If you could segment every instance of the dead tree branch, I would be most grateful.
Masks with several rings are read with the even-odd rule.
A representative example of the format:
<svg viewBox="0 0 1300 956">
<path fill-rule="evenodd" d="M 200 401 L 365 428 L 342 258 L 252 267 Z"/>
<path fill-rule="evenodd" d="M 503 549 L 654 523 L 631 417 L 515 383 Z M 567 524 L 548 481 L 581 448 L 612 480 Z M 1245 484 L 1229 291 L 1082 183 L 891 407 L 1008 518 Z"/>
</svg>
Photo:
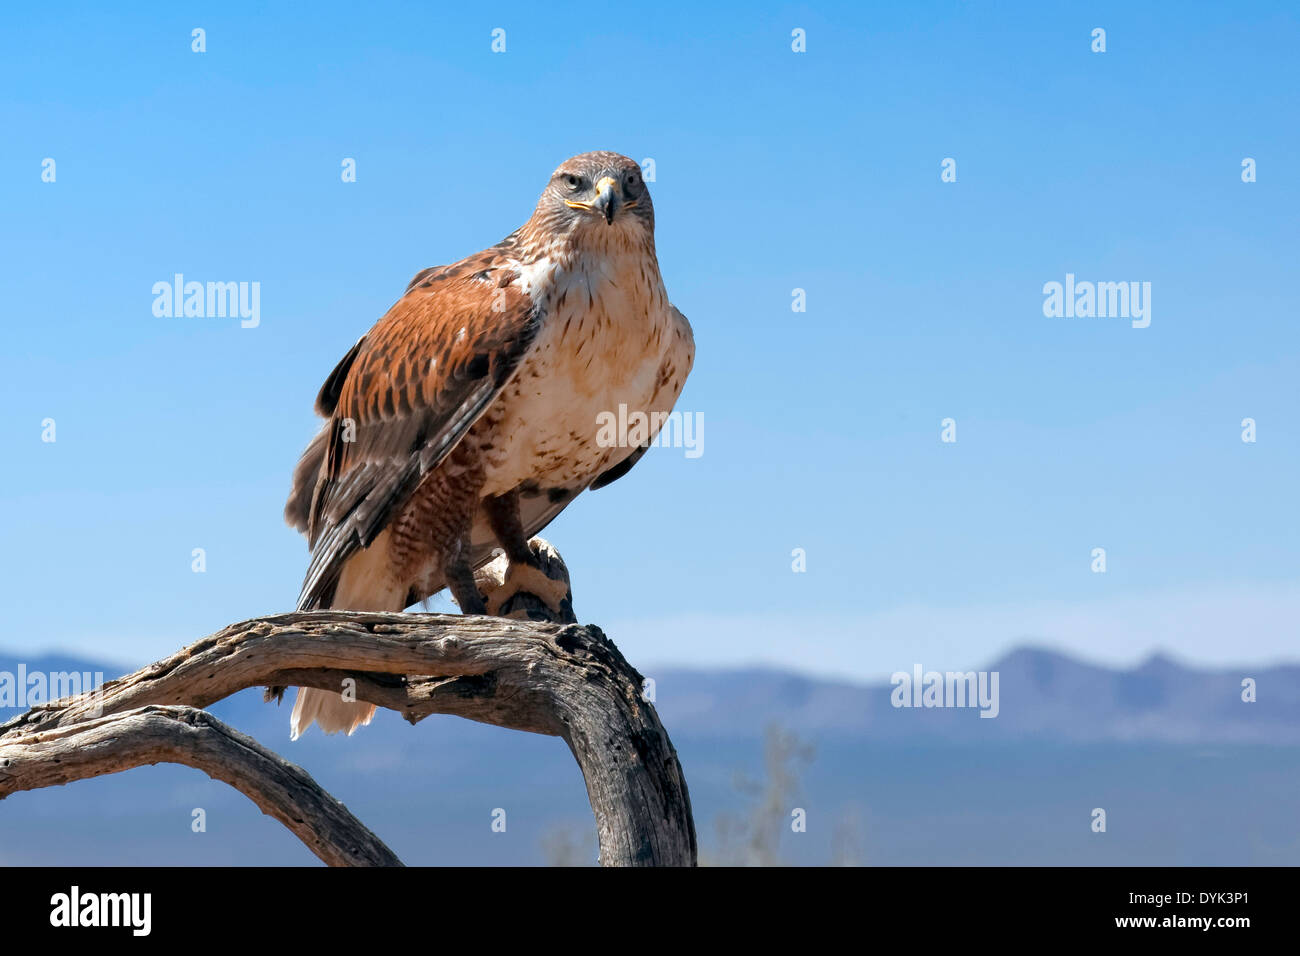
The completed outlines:
<svg viewBox="0 0 1300 956">
<path fill-rule="evenodd" d="M 28 734 L 0 736 L 0 797 L 160 762 L 176 763 L 196 768 L 244 793 L 265 813 L 280 821 L 326 864 L 338 866 L 401 866 L 399 858 L 306 773 L 204 711 L 188 706 L 149 706 L 114 715 L 67 724 Z"/>
<path fill-rule="evenodd" d="M 451 714 L 508 728 L 563 737 L 581 768 L 596 819 L 602 865 L 695 865 L 697 845 L 687 788 L 675 751 L 652 705 L 642 697 L 642 678 L 598 628 L 491 617 L 425 614 L 319 611 L 282 614 L 233 624 L 167 658 L 88 693 L 34 708 L 0 727 L 0 796 L 160 761 L 192 765 L 234 786 L 296 833 L 324 861 L 337 864 L 397 863 L 390 851 L 297 768 L 195 708 L 203 708 L 247 687 L 301 686 L 340 691 L 344 679 L 354 679 L 356 698 L 396 711 L 413 724 L 431 714 Z M 513 602 L 520 616 L 540 614 L 525 594 Z M 557 555 L 550 576 L 564 571 Z"/>
</svg>

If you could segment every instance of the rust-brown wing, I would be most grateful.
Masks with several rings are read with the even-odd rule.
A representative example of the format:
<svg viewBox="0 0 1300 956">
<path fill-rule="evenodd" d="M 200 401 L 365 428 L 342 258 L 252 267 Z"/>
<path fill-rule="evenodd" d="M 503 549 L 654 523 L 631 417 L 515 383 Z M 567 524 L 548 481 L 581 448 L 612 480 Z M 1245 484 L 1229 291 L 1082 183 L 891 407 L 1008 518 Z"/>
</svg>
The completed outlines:
<svg viewBox="0 0 1300 956">
<path fill-rule="evenodd" d="M 299 609 L 327 606 L 345 560 L 375 539 L 429 471 L 437 466 L 500 392 L 533 341 L 542 319 L 499 253 L 492 249 L 455 265 L 421 273 L 391 310 L 358 342 L 328 378 L 317 400 L 317 410 L 330 419 L 300 460 L 286 511 L 287 520 L 307 533 L 312 556 L 299 600 Z"/>
</svg>

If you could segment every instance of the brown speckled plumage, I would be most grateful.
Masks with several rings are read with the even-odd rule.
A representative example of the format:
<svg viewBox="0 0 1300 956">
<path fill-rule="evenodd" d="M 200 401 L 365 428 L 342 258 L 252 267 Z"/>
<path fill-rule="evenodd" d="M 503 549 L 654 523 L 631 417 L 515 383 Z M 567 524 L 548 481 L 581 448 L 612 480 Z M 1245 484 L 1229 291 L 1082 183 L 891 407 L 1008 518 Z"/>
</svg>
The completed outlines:
<svg viewBox="0 0 1300 956">
<path fill-rule="evenodd" d="M 399 301 L 346 355 L 322 386 L 315 408 L 328 419 L 296 468 L 285 518 L 307 534 L 312 554 L 298 606 L 398 611 L 449 585 L 465 611 L 481 610 L 481 598 L 466 581 L 469 572 L 488 561 L 495 546 L 518 551 L 519 541 L 499 541 L 501 535 L 534 535 L 582 491 L 618 479 L 646 450 L 642 447 L 600 447 L 597 415 L 620 408 L 650 413 L 671 411 L 692 365 L 694 347 L 689 323 L 668 301 L 655 256 L 653 207 L 635 161 L 607 151 L 574 156 L 556 171 L 527 223 L 500 243 L 454 264 L 420 271 Z M 371 709 L 320 691 L 301 691 L 293 720 L 295 736 L 315 719 L 329 732 L 368 722 Z"/>
</svg>

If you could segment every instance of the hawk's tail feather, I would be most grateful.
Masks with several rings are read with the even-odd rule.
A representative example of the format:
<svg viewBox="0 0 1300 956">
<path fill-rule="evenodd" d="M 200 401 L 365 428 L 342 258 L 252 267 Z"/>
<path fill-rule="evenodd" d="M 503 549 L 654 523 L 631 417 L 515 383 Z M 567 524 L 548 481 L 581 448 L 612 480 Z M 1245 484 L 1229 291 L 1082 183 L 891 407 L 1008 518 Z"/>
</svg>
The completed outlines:
<svg viewBox="0 0 1300 956">
<path fill-rule="evenodd" d="M 375 705 L 362 702 L 345 700 L 340 693 L 312 688 L 298 688 L 298 693 L 291 716 L 291 739 L 296 740 L 313 722 L 317 723 L 326 734 L 334 734 L 343 731 L 350 736 L 358 727 L 370 724 L 376 709 Z"/>
<path fill-rule="evenodd" d="M 379 611 L 401 611 L 405 605 L 406 590 L 394 583 L 387 573 L 387 530 L 375 548 L 361 551 L 353 556 L 343 568 L 333 600 L 329 602 L 307 602 L 309 606 L 325 606 L 340 609 Z M 316 722 L 327 735 L 342 731 L 350 736 L 357 728 L 371 723 L 376 709 L 374 704 L 345 699 L 340 686 L 339 690 L 325 690 L 299 687 L 290 722 L 292 739 L 297 739 Z"/>
</svg>

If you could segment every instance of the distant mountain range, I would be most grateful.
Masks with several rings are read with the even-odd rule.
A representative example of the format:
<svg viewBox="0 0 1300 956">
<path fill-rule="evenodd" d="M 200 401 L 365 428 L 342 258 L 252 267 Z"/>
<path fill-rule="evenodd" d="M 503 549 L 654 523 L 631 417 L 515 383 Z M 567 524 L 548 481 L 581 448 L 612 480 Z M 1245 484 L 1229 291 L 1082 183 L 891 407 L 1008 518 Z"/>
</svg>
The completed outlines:
<svg viewBox="0 0 1300 956">
<path fill-rule="evenodd" d="M 658 708 L 670 731 L 743 737 L 758 732 L 771 719 L 796 731 L 877 741 L 949 741 L 969 744 L 1023 741 L 1300 744 L 1300 665 L 1210 671 L 1187 668 L 1164 656 L 1154 656 L 1133 670 L 1117 670 L 1083 663 L 1045 649 L 1021 648 L 1010 653 L 987 669 L 998 674 L 999 708 L 995 719 L 980 718 L 977 708 L 895 707 L 891 701 L 895 687 L 889 684 L 862 685 L 811 679 L 779 671 L 750 669 L 707 672 L 675 669 L 656 676 Z M 1242 681 L 1254 680 L 1256 702 L 1244 703 Z"/>
<path fill-rule="evenodd" d="M 987 669 L 998 674 L 998 717 L 981 719 L 978 708 L 894 707 L 895 686 L 837 683 L 766 669 L 703 671 L 669 667 L 653 673 L 657 708 L 680 753 L 707 861 L 741 862 L 765 833 L 771 854 L 796 863 L 1300 863 L 1300 665 L 1206 671 L 1156 656 L 1130 671 L 1091 666 L 1043 649 L 1022 648 Z M 311 733 L 296 743 L 288 741 L 288 706 L 265 705 L 255 688 L 212 707 L 214 713 L 306 768 L 410 863 L 527 863 L 592 858 L 595 844 L 582 780 L 563 742 L 439 716 L 412 728 L 388 712 L 350 739 Z M 0 804 L 0 863 L 313 863 L 315 858 L 240 795 L 188 768 L 160 766 L 12 797 Z M 736 779 L 749 776 L 760 786 L 782 776 L 765 771 L 765 733 L 774 726 L 808 746 L 811 758 L 788 768 L 797 785 L 778 800 L 807 810 L 808 833 L 790 833 L 786 820 L 758 816 L 759 798 Z M 57 655 L 28 659 L 0 652 L 0 672 L 97 671 L 117 677 L 123 669 Z M 1108 832 L 1092 833 L 1089 813 L 1098 806 L 1108 809 Z M 494 808 L 507 809 L 507 833 L 493 833 L 489 824 Z M 207 832 L 190 829 L 195 807 L 206 811 Z M 1253 679 L 1257 702 L 1242 702 L 1242 681 Z M 19 711 L 0 707 L 0 721 Z"/>
</svg>

